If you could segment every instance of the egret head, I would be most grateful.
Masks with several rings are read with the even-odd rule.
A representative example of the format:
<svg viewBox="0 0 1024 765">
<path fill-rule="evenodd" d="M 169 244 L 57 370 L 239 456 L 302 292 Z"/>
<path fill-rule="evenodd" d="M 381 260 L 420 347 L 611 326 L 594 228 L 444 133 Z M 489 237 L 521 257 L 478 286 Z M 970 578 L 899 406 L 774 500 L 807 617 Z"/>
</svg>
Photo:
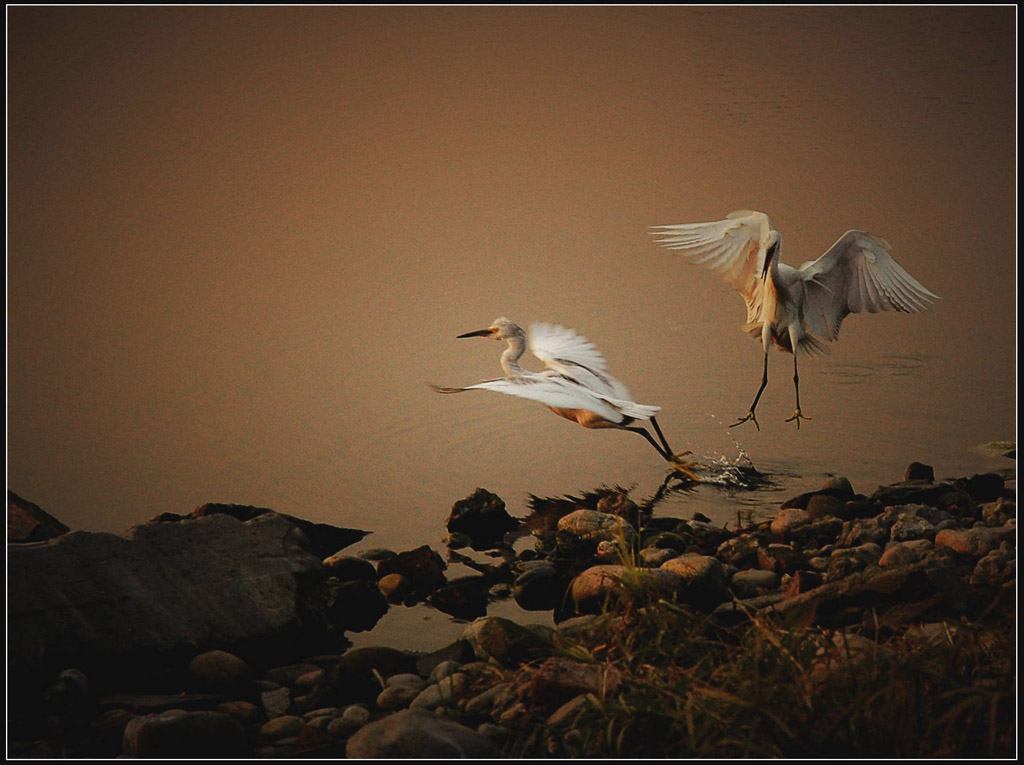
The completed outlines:
<svg viewBox="0 0 1024 765">
<path fill-rule="evenodd" d="M 511 337 L 524 335 L 523 330 L 515 323 L 504 317 L 499 317 L 493 321 L 489 327 L 479 330 L 462 334 L 457 336 L 458 338 L 477 337 L 492 337 L 498 340 L 506 340 Z"/>
</svg>

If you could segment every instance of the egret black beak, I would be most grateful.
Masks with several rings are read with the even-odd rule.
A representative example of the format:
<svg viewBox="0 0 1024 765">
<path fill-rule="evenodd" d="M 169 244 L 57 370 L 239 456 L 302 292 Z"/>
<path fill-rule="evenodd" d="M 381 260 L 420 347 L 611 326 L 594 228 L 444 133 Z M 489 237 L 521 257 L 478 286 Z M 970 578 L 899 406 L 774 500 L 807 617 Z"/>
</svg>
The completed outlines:
<svg viewBox="0 0 1024 765">
<path fill-rule="evenodd" d="M 458 335 L 457 338 L 482 337 L 491 336 L 496 332 L 495 328 L 488 328 Z"/>
<path fill-rule="evenodd" d="M 766 255 L 764 261 L 761 277 L 763 281 L 767 276 L 770 268 L 772 258 L 774 254 L 773 251 L 769 251 Z"/>
</svg>

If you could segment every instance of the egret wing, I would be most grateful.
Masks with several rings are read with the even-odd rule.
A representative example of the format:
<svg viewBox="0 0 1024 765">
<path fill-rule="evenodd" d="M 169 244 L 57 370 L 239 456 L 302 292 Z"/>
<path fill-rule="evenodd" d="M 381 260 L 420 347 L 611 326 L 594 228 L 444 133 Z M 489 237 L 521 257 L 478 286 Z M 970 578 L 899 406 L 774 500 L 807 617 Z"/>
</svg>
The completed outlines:
<svg viewBox="0 0 1024 765">
<path fill-rule="evenodd" d="M 583 409 L 591 411 L 612 423 L 620 423 L 626 418 L 617 406 L 569 382 L 555 378 L 535 376 L 506 378 L 485 381 L 461 388 L 446 388 L 430 385 L 435 391 L 443 393 L 455 393 L 478 389 L 492 391 L 537 401 L 549 407 L 571 409 Z"/>
<path fill-rule="evenodd" d="M 538 322 L 531 325 L 530 346 L 532 353 L 552 371 L 569 379 L 601 396 L 630 401 L 632 396 L 624 384 L 610 375 L 607 363 L 595 345 L 573 330 L 561 326 Z"/>
<path fill-rule="evenodd" d="M 759 288 L 767 247 L 766 242 L 771 229 L 769 218 L 765 213 L 745 210 L 731 212 L 724 220 L 704 223 L 665 225 L 652 227 L 652 234 L 659 237 L 658 244 L 669 249 L 677 250 L 690 261 L 722 273 L 726 281 L 743 296 L 747 304 L 748 323 L 756 320 L 760 312 L 761 292 Z"/>
<path fill-rule="evenodd" d="M 799 270 L 805 282 L 804 320 L 811 330 L 831 340 L 836 339 L 843 319 L 851 313 L 866 311 L 873 313 L 883 310 L 916 313 L 925 310 L 930 302 L 938 298 L 903 269 L 892 256 L 889 243 L 864 231 L 852 230 L 845 233 L 817 260 L 803 264 Z"/>
</svg>

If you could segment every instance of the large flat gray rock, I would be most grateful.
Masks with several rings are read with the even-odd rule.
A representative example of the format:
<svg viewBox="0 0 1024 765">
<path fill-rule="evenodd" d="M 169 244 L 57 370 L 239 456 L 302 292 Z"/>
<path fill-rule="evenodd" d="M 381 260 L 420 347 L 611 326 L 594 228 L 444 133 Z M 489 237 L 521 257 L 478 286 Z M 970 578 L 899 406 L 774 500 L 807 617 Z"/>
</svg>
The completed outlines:
<svg viewBox="0 0 1024 765">
<path fill-rule="evenodd" d="M 298 577 L 321 569 L 321 560 L 313 554 L 303 533 L 288 518 L 270 512 L 244 522 L 223 513 L 174 523 L 153 523 L 136 526 L 121 535 L 76 531 L 49 541 L 8 546 L 8 633 L 9 661 L 14 669 L 25 671 L 58 661 L 98 655 L 129 656 L 154 652 L 227 646 L 240 641 L 272 635 L 293 625 L 297 619 Z"/>
</svg>

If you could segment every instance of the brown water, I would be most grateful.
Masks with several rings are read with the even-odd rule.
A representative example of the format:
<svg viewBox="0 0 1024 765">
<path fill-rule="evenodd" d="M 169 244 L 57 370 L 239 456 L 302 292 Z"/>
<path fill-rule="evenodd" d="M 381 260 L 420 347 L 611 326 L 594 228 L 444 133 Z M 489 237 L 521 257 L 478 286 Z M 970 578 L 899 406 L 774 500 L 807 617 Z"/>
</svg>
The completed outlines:
<svg viewBox="0 0 1024 765">
<path fill-rule="evenodd" d="M 752 464 L 776 482 L 762 492 L 710 486 L 673 498 L 661 511 L 730 520 L 738 502 L 765 513 L 834 472 L 849 477 L 859 492 L 899 478 L 909 461 L 928 462 L 942 478 L 1006 466 L 974 448 L 1016 433 L 1015 8 L 15 8 L 9 8 L 8 485 L 77 529 L 119 531 L 164 511 L 183 513 L 206 501 L 254 504 L 375 533 L 366 541 L 396 548 L 440 543 L 450 505 L 480 485 L 496 492 L 521 516 L 528 498 L 620 484 L 650 495 L 666 474 L 660 458 L 633 433 L 583 430 L 531 402 L 483 392 L 440 397 L 424 384 L 460 385 L 499 375 L 499 343 L 454 338 L 499 316 L 574 326 L 595 342 L 640 402 L 662 405 L 661 423 L 675 449 L 691 448 L 705 464 Z M 943 298 L 928 315 L 851 315 L 831 356 L 801 365 L 801 403 L 812 419 L 799 430 L 783 421 L 793 410 L 791 356 L 772 353 L 769 386 L 758 409 L 762 429 L 726 427 L 747 410 L 760 378 L 761 347 L 740 331 L 744 303 L 718 276 L 653 245 L 649 225 L 718 219 L 737 207 L 765 210 L 784 237 L 783 259 L 794 266 L 816 257 L 848 228 L 863 228 L 890 240 L 903 267 Z"/>
</svg>

